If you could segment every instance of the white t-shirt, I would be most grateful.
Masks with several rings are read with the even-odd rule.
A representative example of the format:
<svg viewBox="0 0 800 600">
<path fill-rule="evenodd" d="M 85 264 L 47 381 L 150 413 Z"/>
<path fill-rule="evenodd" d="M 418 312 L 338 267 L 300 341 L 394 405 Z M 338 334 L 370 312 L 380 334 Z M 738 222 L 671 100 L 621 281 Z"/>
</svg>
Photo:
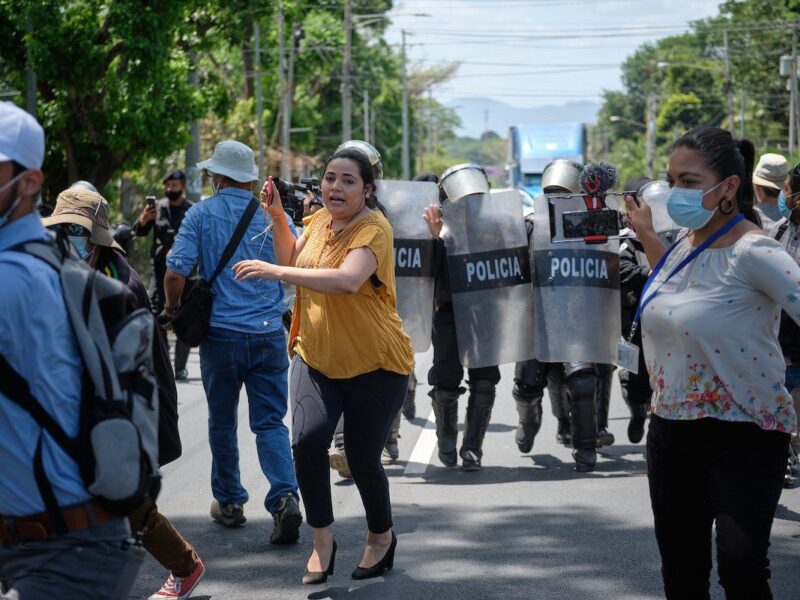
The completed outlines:
<svg viewBox="0 0 800 600">
<path fill-rule="evenodd" d="M 653 390 L 653 413 L 666 419 L 689 420 L 711 417 L 731 421 L 755 423 L 765 430 L 796 432 L 797 422 L 792 400 L 784 386 L 785 366 L 777 337 L 781 307 L 794 319 L 800 322 L 800 268 L 776 241 L 763 234 L 747 234 L 728 248 L 707 249 L 668 282 L 659 288 L 673 270 L 694 248 L 685 237 L 678 243 L 649 289 L 644 299 L 658 289 L 658 295 L 647 304 L 642 316 L 643 348 Z"/>
</svg>

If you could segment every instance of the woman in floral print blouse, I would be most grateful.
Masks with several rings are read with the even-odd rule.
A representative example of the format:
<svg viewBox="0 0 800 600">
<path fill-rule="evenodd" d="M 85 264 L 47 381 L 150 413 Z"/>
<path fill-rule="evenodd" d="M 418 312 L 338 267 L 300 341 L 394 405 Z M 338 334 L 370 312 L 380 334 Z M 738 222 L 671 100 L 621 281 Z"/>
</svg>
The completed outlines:
<svg viewBox="0 0 800 600">
<path fill-rule="evenodd" d="M 630 219 L 652 265 L 658 265 L 642 298 L 641 324 L 645 358 L 654 394 L 647 444 L 648 473 L 656 536 L 662 559 L 662 573 L 667 598 L 709 598 L 712 523 L 716 523 L 719 578 L 728 598 L 771 599 L 767 551 L 773 517 L 781 493 L 790 433 L 797 429 L 793 402 L 784 385 L 784 363 L 777 335 L 781 308 L 800 321 L 800 268 L 781 247 L 761 230 L 753 210 L 752 174 L 754 153 L 751 142 L 734 140 L 726 130 L 700 127 L 685 134 L 673 146 L 668 169 L 670 216 L 688 231 L 667 251 L 653 231 L 649 206 L 627 197 Z"/>
</svg>

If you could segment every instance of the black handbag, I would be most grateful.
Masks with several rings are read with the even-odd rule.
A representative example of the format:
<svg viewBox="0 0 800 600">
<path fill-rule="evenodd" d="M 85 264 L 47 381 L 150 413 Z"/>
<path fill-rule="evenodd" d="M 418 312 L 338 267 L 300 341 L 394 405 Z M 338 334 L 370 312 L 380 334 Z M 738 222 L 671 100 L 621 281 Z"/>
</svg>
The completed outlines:
<svg viewBox="0 0 800 600">
<path fill-rule="evenodd" d="M 232 237 L 225 248 L 214 272 L 208 281 L 199 278 L 187 279 L 181 298 L 181 302 L 171 323 L 172 328 L 177 338 L 186 345 L 192 347 L 198 346 L 208 335 L 213 302 L 215 294 L 212 290 L 212 286 L 219 274 L 231 259 L 242 239 L 259 205 L 258 201 L 253 197 L 239 221 Z"/>
</svg>

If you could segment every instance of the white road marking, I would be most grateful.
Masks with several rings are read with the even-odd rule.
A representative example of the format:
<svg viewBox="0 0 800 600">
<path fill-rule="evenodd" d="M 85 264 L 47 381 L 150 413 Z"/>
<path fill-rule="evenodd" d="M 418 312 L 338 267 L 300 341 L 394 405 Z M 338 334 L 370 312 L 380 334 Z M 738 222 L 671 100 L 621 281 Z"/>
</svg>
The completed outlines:
<svg viewBox="0 0 800 600">
<path fill-rule="evenodd" d="M 405 476 L 423 475 L 427 469 L 433 453 L 437 445 L 435 415 L 432 409 L 427 420 L 420 434 L 412 452 L 408 460 L 404 473 Z"/>
</svg>

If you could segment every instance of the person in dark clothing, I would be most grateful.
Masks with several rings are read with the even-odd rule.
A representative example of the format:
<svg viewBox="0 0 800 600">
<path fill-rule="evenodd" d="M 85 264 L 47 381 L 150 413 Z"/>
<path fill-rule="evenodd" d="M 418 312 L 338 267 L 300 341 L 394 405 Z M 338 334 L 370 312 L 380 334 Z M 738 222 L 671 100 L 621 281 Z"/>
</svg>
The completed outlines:
<svg viewBox="0 0 800 600">
<path fill-rule="evenodd" d="M 643 289 L 651 269 L 642 245 L 638 239 L 632 237 L 621 242 L 620 249 L 621 317 L 622 327 L 622 335 L 627 337 L 630 331 Z M 634 374 L 621 368 L 618 374 L 623 398 L 631 413 L 628 429 L 628 438 L 631 443 L 639 443 L 644 435 L 644 426 L 647 418 L 652 393 L 642 348 L 641 330 L 637 328 L 631 342 L 639 347 L 639 364 L 638 373 Z M 638 190 L 651 180 L 645 177 L 639 177 L 627 181 L 624 190 Z"/>
<path fill-rule="evenodd" d="M 83 188 L 70 188 L 59 195 L 52 215 L 42 221 L 45 226 L 61 231 L 81 258 L 98 271 L 125 284 L 132 292 L 139 308 L 151 308 L 146 288 L 139 275 L 127 262 L 119 245 L 112 237 L 108 221 L 108 202 L 96 192 Z M 145 549 L 171 573 L 160 591 L 150 597 L 151 600 L 164 600 L 177 597 L 187 598 L 204 574 L 204 566 L 195 550 L 160 512 L 154 502 L 147 502 L 129 516 L 132 532 L 140 536 Z M 154 368 L 159 390 L 159 460 L 161 467 L 179 458 L 182 451 L 178 427 L 177 391 L 167 348 L 161 336 L 155 335 L 153 339 Z"/>
<path fill-rule="evenodd" d="M 178 169 L 167 174 L 163 180 L 165 194 L 166 198 L 156 201 L 154 205 L 145 204 L 137 222 L 133 225 L 133 232 L 136 236 L 143 237 L 153 232 L 153 243 L 150 250 L 152 269 L 152 278 L 149 289 L 150 303 L 155 315 L 159 315 L 163 310 L 165 300 L 163 284 L 166 271 L 166 259 L 185 215 L 193 203 L 185 198 L 186 184 L 185 174 Z M 175 379 L 181 381 L 188 377 L 186 366 L 190 350 L 188 346 L 176 340 L 175 353 Z M 160 329 L 160 334 L 166 339 L 166 332 Z"/>
<path fill-rule="evenodd" d="M 434 308 L 432 339 L 433 349 L 433 364 L 428 373 L 428 382 L 432 387 L 430 394 L 436 419 L 436 431 L 438 442 L 438 458 L 445 466 L 455 467 L 460 453 L 463 471 L 476 471 L 481 469 L 482 446 L 493 408 L 496 386 L 500 379 L 500 372 L 497 366 L 467 369 L 469 396 L 461 449 L 457 455 L 458 413 L 458 397 L 468 390 L 460 386 L 465 372 L 459 356 L 446 250 L 444 242 L 438 237 L 443 225 L 441 210 L 437 205 L 431 205 L 425 212 L 424 217 L 433 236 L 437 239 L 434 262 L 435 269 Z"/>
</svg>

